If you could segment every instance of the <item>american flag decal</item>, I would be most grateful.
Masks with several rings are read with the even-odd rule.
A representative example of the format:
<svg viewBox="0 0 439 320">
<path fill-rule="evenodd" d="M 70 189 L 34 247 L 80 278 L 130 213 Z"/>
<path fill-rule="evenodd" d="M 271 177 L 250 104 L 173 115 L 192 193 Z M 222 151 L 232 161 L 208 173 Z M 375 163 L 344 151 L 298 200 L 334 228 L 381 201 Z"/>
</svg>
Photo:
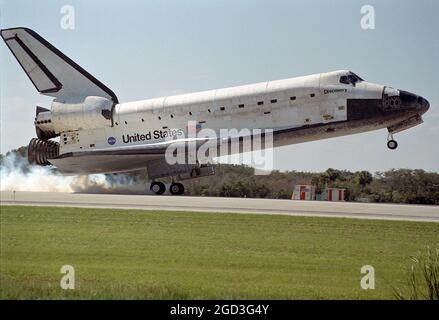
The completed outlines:
<svg viewBox="0 0 439 320">
<path fill-rule="evenodd" d="M 202 129 L 202 125 L 201 124 L 194 121 L 189 121 L 187 127 L 186 125 L 187 131 L 187 135 L 190 136 L 194 136 Z"/>
</svg>

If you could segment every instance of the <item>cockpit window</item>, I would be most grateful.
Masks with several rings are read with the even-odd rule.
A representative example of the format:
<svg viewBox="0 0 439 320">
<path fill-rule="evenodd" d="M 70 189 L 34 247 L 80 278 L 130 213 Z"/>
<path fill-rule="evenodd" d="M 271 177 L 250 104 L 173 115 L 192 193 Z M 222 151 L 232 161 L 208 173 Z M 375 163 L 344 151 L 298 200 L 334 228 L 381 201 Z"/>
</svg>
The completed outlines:
<svg viewBox="0 0 439 320">
<path fill-rule="evenodd" d="M 352 72 L 350 72 L 346 75 L 344 75 L 340 77 L 340 83 L 346 84 L 350 84 L 355 85 L 357 82 L 364 81 L 364 80 L 354 73 Z"/>
<path fill-rule="evenodd" d="M 340 83 L 346 84 L 350 84 L 350 82 L 347 76 L 341 76 L 340 79 Z"/>
</svg>

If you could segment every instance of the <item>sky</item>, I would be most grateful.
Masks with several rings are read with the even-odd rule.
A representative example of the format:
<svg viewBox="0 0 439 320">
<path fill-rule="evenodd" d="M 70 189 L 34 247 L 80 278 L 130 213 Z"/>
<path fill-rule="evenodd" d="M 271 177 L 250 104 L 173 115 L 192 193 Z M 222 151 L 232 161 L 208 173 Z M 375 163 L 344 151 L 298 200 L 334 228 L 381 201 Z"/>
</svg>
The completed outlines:
<svg viewBox="0 0 439 320">
<path fill-rule="evenodd" d="M 0 0 L 0 28 L 21 26 L 33 29 L 114 91 L 122 103 L 173 94 L 178 94 L 293 77 L 341 69 L 350 69 L 368 81 L 391 86 L 418 94 L 430 101 L 430 109 L 424 116 L 424 124 L 394 135 L 399 144 L 397 151 L 389 151 L 386 146 L 387 133 L 385 129 L 366 133 L 282 147 L 274 151 L 274 167 L 279 170 L 322 171 L 330 167 L 339 169 L 381 171 L 393 168 L 418 168 L 439 173 L 439 61 L 439 0 L 362 1 L 344 0 L 261 1 L 257 0 L 137 1 L 132 0 L 118 1 L 53 0 L 47 1 Z M 52 99 L 39 94 L 4 44 L 0 44 L 0 152 L 4 154 L 10 149 L 25 145 L 35 136 L 33 121 L 36 105 L 49 107 Z M 74 30 L 61 28 L 61 7 L 71 5 L 75 11 L 75 26 Z M 375 29 L 364 30 L 361 26 L 363 5 L 372 5 L 375 12 Z"/>
</svg>

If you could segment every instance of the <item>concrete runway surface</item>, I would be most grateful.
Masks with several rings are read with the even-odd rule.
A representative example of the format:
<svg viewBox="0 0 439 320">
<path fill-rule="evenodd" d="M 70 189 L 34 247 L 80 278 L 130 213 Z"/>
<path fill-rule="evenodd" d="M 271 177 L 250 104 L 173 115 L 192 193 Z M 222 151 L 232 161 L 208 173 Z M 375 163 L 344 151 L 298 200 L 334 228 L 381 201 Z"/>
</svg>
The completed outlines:
<svg viewBox="0 0 439 320">
<path fill-rule="evenodd" d="M 136 209 L 149 210 L 167 210 L 190 211 L 219 212 L 265 214 L 274 214 L 298 216 L 341 217 L 350 218 L 373 219 L 418 221 L 439 222 L 439 206 L 362 203 L 315 201 L 304 201 L 259 199 L 205 197 L 134 195 L 92 194 L 48 192 L 0 191 L 0 205 L 27 205 L 100 208 Z"/>
</svg>

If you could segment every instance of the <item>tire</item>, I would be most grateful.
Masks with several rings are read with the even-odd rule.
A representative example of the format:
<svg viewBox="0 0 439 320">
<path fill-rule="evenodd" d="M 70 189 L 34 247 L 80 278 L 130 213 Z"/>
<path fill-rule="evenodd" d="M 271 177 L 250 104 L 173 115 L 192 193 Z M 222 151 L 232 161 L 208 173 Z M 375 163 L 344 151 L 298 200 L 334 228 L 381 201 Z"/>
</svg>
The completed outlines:
<svg viewBox="0 0 439 320">
<path fill-rule="evenodd" d="M 165 184 L 161 182 L 159 182 L 155 181 L 157 182 L 152 182 L 150 186 L 150 190 L 157 195 L 160 195 L 164 193 L 166 189 Z"/>
<path fill-rule="evenodd" d="M 398 144 L 395 140 L 389 140 L 387 143 L 387 147 L 391 150 L 395 150 L 397 148 Z"/>
<path fill-rule="evenodd" d="M 169 190 L 172 195 L 182 195 L 184 192 L 184 186 L 180 183 L 172 183 L 170 186 Z"/>
</svg>

